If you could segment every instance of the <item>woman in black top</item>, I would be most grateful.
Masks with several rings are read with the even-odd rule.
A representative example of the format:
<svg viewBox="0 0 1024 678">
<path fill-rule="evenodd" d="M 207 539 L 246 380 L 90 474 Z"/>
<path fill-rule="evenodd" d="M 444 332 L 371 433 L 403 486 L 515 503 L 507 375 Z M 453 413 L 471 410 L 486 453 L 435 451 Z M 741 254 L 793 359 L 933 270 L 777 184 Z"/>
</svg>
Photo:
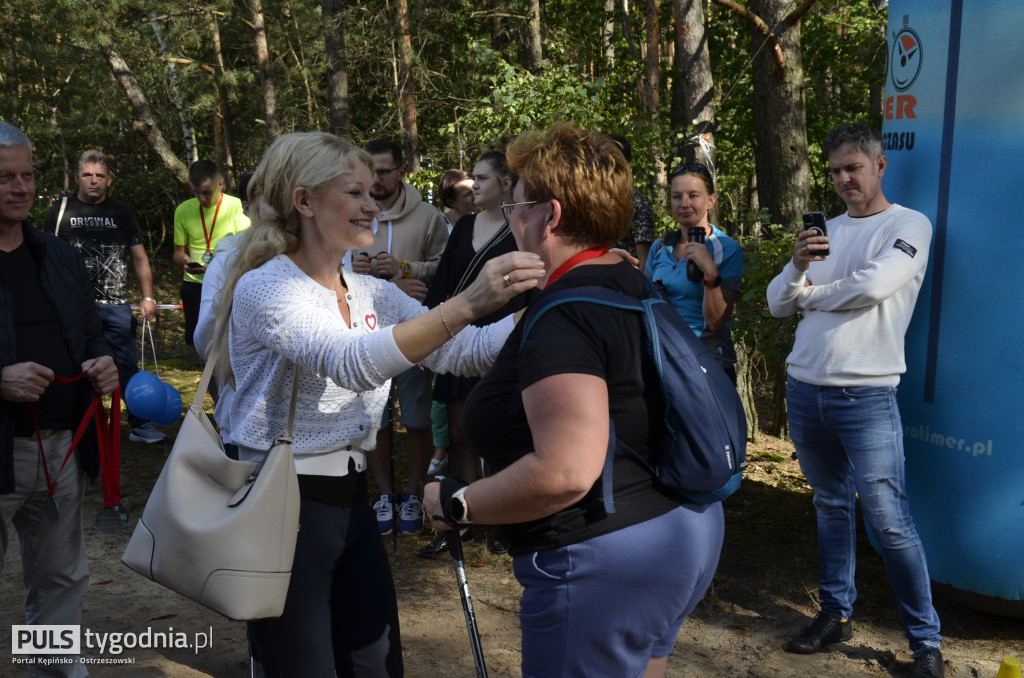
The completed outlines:
<svg viewBox="0 0 1024 678">
<path fill-rule="evenodd" d="M 488 260 L 516 250 L 517 246 L 500 205 L 510 200 L 514 179 L 508 169 L 503 153 L 493 151 L 482 155 L 473 168 L 473 184 L 474 204 L 478 212 L 464 216 L 457 222 L 450 236 L 424 303 L 431 308 L 457 294 L 474 280 Z M 442 373 L 436 376 L 433 400 L 447 404 L 449 437 L 448 475 L 472 481 L 476 476 L 476 455 L 466 440 L 462 424 L 465 399 L 480 377 L 462 377 Z M 499 310 L 475 321 L 477 326 L 485 326 L 527 306 L 528 295 L 519 295 Z M 421 555 L 428 557 L 447 552 L 445 536 L 441 534 L 435 542 L 421 551 Z M 505 551 L 499 539 L 499 551 Z"/>
<path fill-rule="evenodd" d="M 466 401 L 464 423 L 469 441 L 495 474 L 461 488 L 451 481 L 427 485 L 425 500 L 426 513 L 457 523 L 501 524 L 511 545 L 515 574 L 524 588 L 520 611 L 524 676 L 662 676 L 680 626 L 711 582 L 720 553 L 724 523 L 721 505 L 683 504 L 629 457 L 615 457 L 613 479 L 615 513 L 606 513 L 602 499 L 602 472 L 609 440 L 609 422 L 614 422 L 617 438 L 646 457 L 650 441 L 664 435 L 657 381 L 645 364 L 641 316 L 634 312 L 584 303 L 570 303 L 551 308 L 535 325 L 521 348 L 522 323 L 514 330 L 495 363 Z M 530 132 L 517 139 L 509 150 L 509 166 L 520 178 L 506 212 L 519 249 L 540 254 L 548 274 L 544 294 L 568 287 L 598 285 L 640 298 L 645 287 L 639 273 L 606 248 L 629 228 L 633 195 L 630 171 L 618 145 L 604 135 L 562 123 L 545 132 Z"/>
</svg>

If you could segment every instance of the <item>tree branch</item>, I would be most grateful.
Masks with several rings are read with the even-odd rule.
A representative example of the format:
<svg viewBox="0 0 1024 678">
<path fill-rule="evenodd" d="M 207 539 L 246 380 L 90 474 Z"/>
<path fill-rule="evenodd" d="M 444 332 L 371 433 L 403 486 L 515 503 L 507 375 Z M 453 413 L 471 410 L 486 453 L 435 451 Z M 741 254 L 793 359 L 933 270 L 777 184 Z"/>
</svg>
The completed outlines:
<svg viewBox="0 0 1024 678">
<path fill-rule="evenodd" d="M 722 6 L 748 22 L 765 38 L 780 76 L 784 78 L 787 71 L 785 60 L 782 50 L 772 29 L 765 23 L 761 17 L 731 0 L 711 0 L 716 4 Z M 813 0 L 805 0 L 804 4 L 813 4 Z M 806 12 L 810 5 L 802 11 Z"/>
</svg>

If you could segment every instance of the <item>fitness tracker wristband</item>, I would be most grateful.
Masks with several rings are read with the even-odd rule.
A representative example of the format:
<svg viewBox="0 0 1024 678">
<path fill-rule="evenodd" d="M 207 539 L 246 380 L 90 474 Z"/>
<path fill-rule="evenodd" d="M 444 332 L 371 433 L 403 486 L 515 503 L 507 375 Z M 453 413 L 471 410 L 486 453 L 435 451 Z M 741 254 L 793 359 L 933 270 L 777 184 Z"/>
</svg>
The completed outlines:
<svg viewBox="0 0 1024 678">
<path fill-rule="evenodd" d="M 716 288 L 720 286 L 722 282 L 722 276 L 718 274 L 715 278 L 710 280 L 704 277 L 702 280 L 703 285 L 708 288 Z"/>
</svg>

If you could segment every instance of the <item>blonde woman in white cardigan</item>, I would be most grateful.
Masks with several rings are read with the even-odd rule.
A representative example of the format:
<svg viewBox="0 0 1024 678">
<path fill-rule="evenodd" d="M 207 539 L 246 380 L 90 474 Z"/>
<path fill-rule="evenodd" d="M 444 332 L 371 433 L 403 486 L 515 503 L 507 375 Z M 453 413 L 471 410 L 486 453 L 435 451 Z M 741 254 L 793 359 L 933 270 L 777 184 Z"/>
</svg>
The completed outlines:
<svg viewBox="0 0 1024 678">
<path fill-rule="evenodd" d="M 348 250 L 368 246 L 377 205 L 370 196 L 372 161 L 365 152 L 327 133 L 293 133 L 280 137 L 269 147 L 251 182 L 279 217 L 255 220 L 229 274 L 220 310 L 220 322 L 230 322 L 228 374 L 237 389 L 229 418 L 241 459 L 259 458 L 284 427 L 294 371 L 300 374 L 293 447 L 301 494 L 300 530 L 288 597 L 283 617 L 248 624 L 256 655 L 267 676 L 333 677 L 337 675 L 386 676 L 403 675 L 396 599 L 388 563 L 366 490 L 366 452 L 373 448 L 391 377 L 419 362 L 441 373 L 481 374 L 488 368 L 514 325 L 511 318 L 485 328 L 469 327 L 473 320 L 504 305 L 512 297 L 535 286 L 544 272 L 538 256 L 518 251 L 491 261 L 474 286 L 430 311 L 389 282 L 341 270 L 341 261 Z"/>
</svg>

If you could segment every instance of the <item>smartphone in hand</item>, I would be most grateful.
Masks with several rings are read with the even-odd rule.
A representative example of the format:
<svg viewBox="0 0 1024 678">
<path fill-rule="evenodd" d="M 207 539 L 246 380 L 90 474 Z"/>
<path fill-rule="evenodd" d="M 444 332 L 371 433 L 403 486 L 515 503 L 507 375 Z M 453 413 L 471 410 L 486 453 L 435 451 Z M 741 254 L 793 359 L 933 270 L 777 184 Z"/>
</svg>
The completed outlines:
<svg viewBox="0 0 1024 678">
<path fill-rule="evenodd" d="M 825 213 L 820 211 L 804 212 L 802 216 L 803 222 L 804 230 L 816 230 L 822 236 L 827 236 L 826 217 Z M 830 247 L 825 249 L 813 251 L 816 256 L 822 256 L 826 257 L 830 255 Z"/>
<path fill-rule="evenodd" d="M 189 261 L 185 266 L 186 270 L 190 273 L 195 274 L 200 274 L 205 273 L 206 267 L 202 263 L 195 261 Z"/>
</svg>

